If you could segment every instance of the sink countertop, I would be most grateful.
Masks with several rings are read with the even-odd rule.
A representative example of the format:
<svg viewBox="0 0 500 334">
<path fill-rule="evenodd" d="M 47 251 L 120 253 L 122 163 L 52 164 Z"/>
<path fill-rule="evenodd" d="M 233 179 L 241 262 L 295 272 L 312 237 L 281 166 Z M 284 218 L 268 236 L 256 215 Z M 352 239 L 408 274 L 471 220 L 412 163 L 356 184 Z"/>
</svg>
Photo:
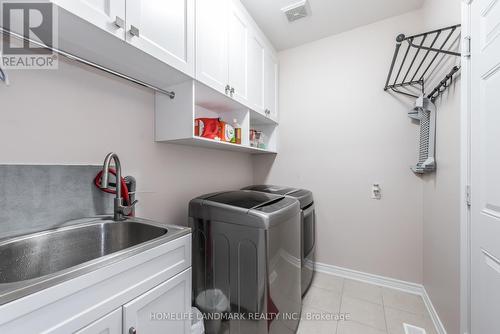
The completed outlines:
<svg viewBox="0 0 500 334">
<path fill-rule="evenodd" d="M 0 239 L 0 257 L 7 256 L 12 254 L 1 254 L 2 246 L 32 238 L 43 237 L 56 233 L 72 231 L 81 232 L 77 230 L 105 224 L 138 224 L 145 225 L 149 228 L 153 228 L 167 230 L 164 233 L 149 240 L 134 244 L 120 250 L 115 251 L 111 250 L 108 254 L 53 272 L 29 279 L 16 281 L 12 280 L 4 283 L 0 283 L 0 306 L 5 304 L 34 293 L 54 286 L 61 283 L 78 277 L 141 253 L 184 236 L 192 232 L 189 227 L 173 225 L 167 225 L 144 219 L 138 218 L 128 218 L 124 221 L 114 222 L 111 217 L 103 216 L 101 217 L 85 218 L 66 223 L 63 227 L 25 235 Z M 0 258 L 0 271 L 4 271 L 8 268 L 2 268 L 2 262 Z M 29 265 L 29 259 L 26 259 L 27 265 Z M 132 237 L 129 235 L 124 235 L 124 237 Z M 8 266 L 5 262 L 3 266 Z"/>
</svg>

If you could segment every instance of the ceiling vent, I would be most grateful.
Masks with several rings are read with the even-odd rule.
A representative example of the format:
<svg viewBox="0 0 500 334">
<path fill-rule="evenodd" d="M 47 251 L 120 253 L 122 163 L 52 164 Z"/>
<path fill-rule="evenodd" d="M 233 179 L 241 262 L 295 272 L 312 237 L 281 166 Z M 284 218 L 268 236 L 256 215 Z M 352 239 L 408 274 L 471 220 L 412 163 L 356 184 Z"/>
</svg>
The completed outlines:
<svg viewBox="0 0 500 334">
<path fill-rule="evenodd" d="M 307 17 L 310 13 L 310 8 L 307 0 L 303 0 L 283 8 L 281 10 L 286 16 L 289 22 L 293 22 L 302 18 L 303 18 Z"/>
</svg>

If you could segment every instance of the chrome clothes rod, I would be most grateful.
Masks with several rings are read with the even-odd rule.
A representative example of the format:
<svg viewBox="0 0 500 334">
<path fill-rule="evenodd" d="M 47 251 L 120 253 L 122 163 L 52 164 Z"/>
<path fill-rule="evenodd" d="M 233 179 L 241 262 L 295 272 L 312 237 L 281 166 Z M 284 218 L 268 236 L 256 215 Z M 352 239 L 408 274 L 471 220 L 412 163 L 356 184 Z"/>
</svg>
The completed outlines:
<svg viewBox="0 0 500 334">
<path fill-rule="evenodd" d="M 5 35 L 12 36 L 22 41 L 31 43 L 38 46 L 52 51 L 66 58 L 80 63 L 102 71 L 145 87 L 149 88 L 153 90 L 164 94 L 168 96 L 172 99 L 176 98 L 175 97 L 175 92 L 162 89 L 142 81 L 121 73 L 84 59 L 72 54 L 36 41 L 6 29 L 0 26 L 0 31 Z"/>
</svg>

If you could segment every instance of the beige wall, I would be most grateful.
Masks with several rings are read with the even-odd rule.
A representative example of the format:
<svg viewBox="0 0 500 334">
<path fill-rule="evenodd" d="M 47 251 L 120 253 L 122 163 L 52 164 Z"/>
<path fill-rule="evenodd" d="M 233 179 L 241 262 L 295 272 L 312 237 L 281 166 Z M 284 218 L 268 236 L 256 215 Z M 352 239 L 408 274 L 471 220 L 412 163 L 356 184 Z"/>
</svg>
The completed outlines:
<svg viewBox="0 0 500 334">
<path fill-rule="evenodd" d="M 423 178 L 423 257 L 423 283 L 448 333 L 459 333 L 460 317 L 460 257 L 460 151 L 460 80 L 457 80 L 448 92 L 436 101 L 437 112 L 436 156 L 438 167 L 436 173 Z M 443 27 L 460 23 L 460 1 L 454 0 L 427 0 L 423 8 L 423 17 L 425 26 L 427 30 Z M 461 62 L 458 57 L 443 65 L 443 70 L 439 72 L 433 77 L 434 81 L 440 80 L 453 65 Z"/>
<path fill-rule="evenodd" d="M 317 205 L 318 235 L 317 261 L 325 263 L 414 282 L 422 283 L 422 181 L 409 169 L 417 160 L 417 127 L 407 116 L 408 100 L 386 93 L 383 89 L 395 44 L 395 37 L 402 32 L 409 34 L 421 32 L 423 20 L 418 11 L 366 26 L 292 49 L 280 53 L 280 108 L 281 112 L 280 153 L 275 160 L 269 157 L 256 157 L 254 171 L 256 181 L 308 188 L 314 192 Z M 379 201 L 370 199 L 372 183 L 381 183 L 383 198 Z"/>
<path fill-rule="evenodd" d="M 382 91 L 394 46 L 395 36 L 402 32 L 408 34 L 459 22 L 459 2 L 454 0 L 428 0 L 422 10 L 386 20 L 296 48 L 281 53 L 281 106 L 280 153 L 277 157 L 260 156 L 253 158 L 243 154 L 153 142 L 153 93 L 149 90 L 77 65 L 61 62 L 59 71 L 11 71 L 11 87 L 0 87 L 0 163 L 57 164 L 100 164 L 108 151 L 119 152 L 126 174 L 136 175 L 139 183 L 139 215 L 169 223 L 185 224 L 189 199 L 203 193 L 240 187 L 256 181 L 308 188 L 315 193 L 318 211 L 318 261 L 362 271 L 424 284 L 449 333 L 458 333 L 459 179 L 459 101 L 458 86 L 438 101 L 437 174 L 420 179 L 408 169 L 417 159 L 417 128 L 406 115 L 409 101 Z M 371 183 L 381 183 L 383 198 L 379 201 L 370 199 Z"/>
<path fill-rule="evenodd" d="M 45 164 L 101 164 L 107 151 L 116 151 L 121 158 L 125 175 L 131 174 L 137 177 L 139 194 L 138 215 L 173 224 L 185 224 L 187 220 L 187 206 L 190 199 L 203 193 L 236 188 L 250 184 L 253 178 L 251 156 L 243 154 L 161 143 L 154 143 L 154 96 L 152 91 L 73 63 L 61 62 L 58 71 L 10 71 L 11 87 L 0 86 L 0 163 Z"/>
</svg>

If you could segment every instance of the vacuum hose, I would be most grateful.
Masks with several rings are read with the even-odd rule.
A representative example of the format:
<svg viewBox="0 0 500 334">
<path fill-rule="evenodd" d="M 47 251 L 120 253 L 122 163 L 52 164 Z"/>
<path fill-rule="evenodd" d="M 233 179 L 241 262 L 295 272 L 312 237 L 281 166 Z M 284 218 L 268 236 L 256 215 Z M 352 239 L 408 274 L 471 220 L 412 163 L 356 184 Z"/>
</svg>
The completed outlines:
<svg viewBox="0 0 500 334">
<path fill-rule="evenodd" d="M 123 177 L 118 181 L 121 182 L 121 197 L 122 197 L 124 201 L 124 205 L 131 205 L 130 200 L 129 191 L 126 183 L 124 178 Z M 110 188 L 106 188 L 102 189 L 101 187 L 102 181 L 102 170 L 97 173 L 97 174 L 94 180 L 94 183 L 97 188 L 104 192 L 111 194 L 116 194 L 116 189 Z M 110 167 L 109 171 L 112 175 L 116 176 L 116 170 L 111 168 Z M 132 214 L 128 215 L 132 217 Z"/>
</svg>

